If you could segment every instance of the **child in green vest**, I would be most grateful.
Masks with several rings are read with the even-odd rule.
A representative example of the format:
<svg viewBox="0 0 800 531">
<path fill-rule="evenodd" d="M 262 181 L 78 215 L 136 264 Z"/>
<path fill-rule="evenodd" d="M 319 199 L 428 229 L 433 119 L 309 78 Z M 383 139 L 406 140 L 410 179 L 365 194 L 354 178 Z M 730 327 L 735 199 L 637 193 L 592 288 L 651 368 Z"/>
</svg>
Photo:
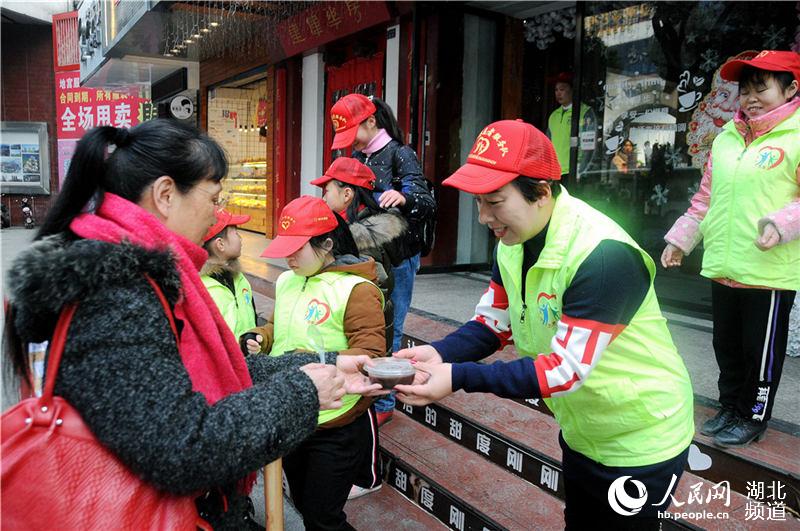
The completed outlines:
<svg viewBox="0 0 800 531">
<path fill-rule="evenodd" d="M 729 61 L 719 70 L 722 79 L 739 82 L 739 110 L 716 137 L 698 191 L 692 198 L 690 207 L 665 236 L 667 244 L 660 259 L 664 267 L 681 266 L 683 255 L 688 255 L 702 239 L 705 247 L 701 275 L 712 279 L 713 346 L 720 371 L 718 383 L 721 407 L 717 414 L 702 425 L 701 433 L 714 437 L 714 444 L 725 447 L 741 447 L 764 438 L 780 379 L 787 345 L 790 312 L 796 292 L 800 287 L 800 99 L 797 94 L 800 81 L 800 54 L 789 51 L 763 51 L 754 57 Z"/>
<path fill-rule="evenodd" d="M 402 241 L 409 226 L 398 210 L 393 208 L 385 210 L 379 206 L 373 195 L 375 175 L 370 168 L 355 158 L 338 157 L 321 177 L 310 182 L 323 189 L 323 199 L 329 207 L 347 222 L 361 256 L 369 256 L 375 260 L 378 271 L 378 285 L 383 291 L 385 303 L 384 310 L 387 350 L 392 350 L 394 312 L 391 300 L 394 284 L 393 268 L 402 262 Z M 358 475 L 349 497 L 353 499 L 377 491 L 382 486 L 382 473 L 380 459 L 372 459 Z M 377 428 L 378 417 L 374 405 L 367 412 Z M 377 429 L 371 431 L 377 436 Z M 374 444 L 377 449 L 377 438 Z"/>
<path fill-rule="evenodd" d="M 270 258 L 286 258 L 289 268 L 276 281 L 274 316 L 268 326 L 256 330 L 262 339 L 259 350 L 274 356 L 292 355 L 296 352 L 336 352 L 339 359 L 360 355 L 378 357 L 386 354 L 382 294 L 376 283 L 376 268 L 373 258 L 361 258 L 346 222 L 332 211 L 322 199 L 303 195 L 286 205 L 279 220 L 277 236 L 261 255 Z M 350 529 L 343 509 L 358 471 L 364 469 L 367 462 L 377 458 L 377 441 L 371 433 L 376 427 L 367 413 L 372 399 L 349 393 L 342 398 L 342 408 L 320 413 L 318 430 L 294 451 L 282 459 L 294 504 L 302 515 L 307 529 Z M 388 392 L 376 391 L 372 394 L 384 394 Z M 252 340 L 247 345 L 255 346 Z"/>
<path fill-rule="evenodd" d="M 240 336 L 256 326 L 256 310 L 251 286 L 240 269 L 238 259 L 241 254 L 242 240 L 236 227 L 250 221 L 250 215 L 235 215 L 223 209 L 218 209 L 215 214 L 217 222 L 209 228 L 204 238 L 204 249 L 209 253 L 209 257 L 201 271 L 201 280 L 208 290 L 226 322 L 238 340 Z"/>
</svg>

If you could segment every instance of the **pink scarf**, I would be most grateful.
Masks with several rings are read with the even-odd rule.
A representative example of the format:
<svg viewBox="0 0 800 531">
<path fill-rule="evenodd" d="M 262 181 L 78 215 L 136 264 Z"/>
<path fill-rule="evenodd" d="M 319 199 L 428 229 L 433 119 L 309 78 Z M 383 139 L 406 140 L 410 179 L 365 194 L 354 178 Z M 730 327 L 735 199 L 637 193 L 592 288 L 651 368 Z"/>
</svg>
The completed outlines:
<svg viewBox="0 0 800 531">
<path fill-rule="evenodd" d="M 187 239 L 172 232 L 155 216 L 137 205 L 111 193 L 105 193 L 102 203 L 94 214 L 81 214 L 73 220 L 69 228 L 80 237 L 117 244 L 126 241 L 150 250 L 169 249 L 174 257 L 181 281 L 181 296 L 174 309 L 174 317 L 182 321 L 184 326 L 180 334 L 179 352 L 193 385 L 193 389 L 203 394 L 210 405 L 224 397 L 252 386 L 252 381 L 243 355 L 235 338 L 201 280 L 198 272 L 207 259 L 207 253 L 200 247 Z"/>
</svg>

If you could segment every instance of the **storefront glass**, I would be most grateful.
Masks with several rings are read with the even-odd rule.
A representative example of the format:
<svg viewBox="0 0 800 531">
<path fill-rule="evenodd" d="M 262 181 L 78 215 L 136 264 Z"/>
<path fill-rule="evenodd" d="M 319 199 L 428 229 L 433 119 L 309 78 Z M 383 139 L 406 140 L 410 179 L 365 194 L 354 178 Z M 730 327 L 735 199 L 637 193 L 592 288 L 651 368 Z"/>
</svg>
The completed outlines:
<svg viewBox="0 0 800 531">
<path fill-rule="evenodd" d="M 685 212 L 701 178 L 703 168 L 714 137 L 738 109 L 738 85 L 721 80 L 718 70 L 727 59 L 747 50 L 788 49 L 797 41 L 798 14 L 796 2 L 777 2 L 766 5 L 753 2 L 652 2 L 636 4 L 610 3 L 586 3 L 580 70 L 581 99 L 596 115 L 596 132 L 582 126 L 576 181 L 569 190 L 618 221 L 657 262 L 665 245 L 663 237 L 676 219 Z M 666 305 L 707 314 L 710 302 L 710 283 L 698 276 L 702 259 L 702 243 L 685 261 L 679 270 L 659 271 L 656 285 L 660 299 Z"/>
<path fill-rule="evenodd" d="M 223 193 L 227 200 L 226 209 L 233 213 L 251 215 L 251 220 L 242 228 L 270 235 L 272 231 L 272 209 L 273 184 L 272 180 L 273 160 L 272 128 L 273 112 L 273 79 L 270 71 L 265 78 L 242 85 L 217 87 L 209 92 L 208 111 L 208 134 L 220 143 L 226 151 L 229 159 L 229 173 L 223 181 Z"/>
</svg>

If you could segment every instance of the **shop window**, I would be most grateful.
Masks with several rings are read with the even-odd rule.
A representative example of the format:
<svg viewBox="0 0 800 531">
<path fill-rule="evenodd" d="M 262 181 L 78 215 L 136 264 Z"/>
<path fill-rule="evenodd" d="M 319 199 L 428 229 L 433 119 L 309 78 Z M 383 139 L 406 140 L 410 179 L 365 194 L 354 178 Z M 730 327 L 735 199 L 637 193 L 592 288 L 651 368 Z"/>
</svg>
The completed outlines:
<svg viewBox="0 0 800 531">
<path fill-rule="evenodd" d="M 764 9 L 763 4 L 744 2 L 703 2 L 620 4 L 620 3 L 585 3 L 581 66 L 581 101 L 593 111 L 597 124 L 582 124 L 576 182 L 570 184 L 570 191 L 616 220 L 658 262 L 665 244 L 663 237 L 676 219 L 688 209 L 690 199 L 698 187 L 713 138 L 738 110 L 738 84 L 722 81 L 718 71 L 725 61 L 746 50 L 789 49 L 796 40 L 798 17 L 794 2 L 777 2 Z M 659 271 L 656 286 L 663 304 L 707 314 L 710 310 L 710 284 L 699 276 L 702 259 L 702 243 L 685 261 L 680 270 Z"/>
<path fill-rule="evenodd" d="M 223 195 L 226 200 L 225 208 L 233 213 L 250 215 L 251 219 L 243 228 L 268 235 L 272 233 L 273 184 L 272 180 L 273 172 L 273 77 L 271 69 L 265 77 L 247 84 L 235 83 L 220 86 L 209 92 L 208 111 L 208 134 L 223 146 L 229 158 L 229 171 L 223 182 Z"/>
</svg>

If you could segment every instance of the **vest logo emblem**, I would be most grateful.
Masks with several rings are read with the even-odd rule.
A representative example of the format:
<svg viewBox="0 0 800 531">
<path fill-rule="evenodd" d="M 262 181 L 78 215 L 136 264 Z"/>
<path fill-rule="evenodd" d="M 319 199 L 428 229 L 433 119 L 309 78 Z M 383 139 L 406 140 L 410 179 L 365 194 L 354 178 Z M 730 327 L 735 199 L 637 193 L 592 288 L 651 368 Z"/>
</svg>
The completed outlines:
<svg viewBox="0 0 800 531">
<path fill-rule="evenodd" d="M 317 325 L 324 323 L 331 315 L 331 310 L 329 305 L 317 299 L 312 299 L 308 305 L 304 319 L 308 324 Z"/>
<path fill-rule="evenodd" d="M 560 312 L 557 306 L 557 294 L 548 294 L 545 292 L 541 292 L 537 297 L 537 306 L 542 324 L 550 328 L 555 327 L 557 322 L 560 318 Z"/>
<path fill-rule="evenodd" d="M 785 157 L 785 153 L 782 148 L 769 146 L 765 146 L 758 151 L 758 158 L 755 164 L 759 169 L 770 170 L 780 165 L 783 161 Z"/>
<path fill-rule="evenodd" d="M 242 288 L 242 295 L 247 305 L 250 305 L 252 301 L 252 296 L 248 288 Z"/>
</svg>

